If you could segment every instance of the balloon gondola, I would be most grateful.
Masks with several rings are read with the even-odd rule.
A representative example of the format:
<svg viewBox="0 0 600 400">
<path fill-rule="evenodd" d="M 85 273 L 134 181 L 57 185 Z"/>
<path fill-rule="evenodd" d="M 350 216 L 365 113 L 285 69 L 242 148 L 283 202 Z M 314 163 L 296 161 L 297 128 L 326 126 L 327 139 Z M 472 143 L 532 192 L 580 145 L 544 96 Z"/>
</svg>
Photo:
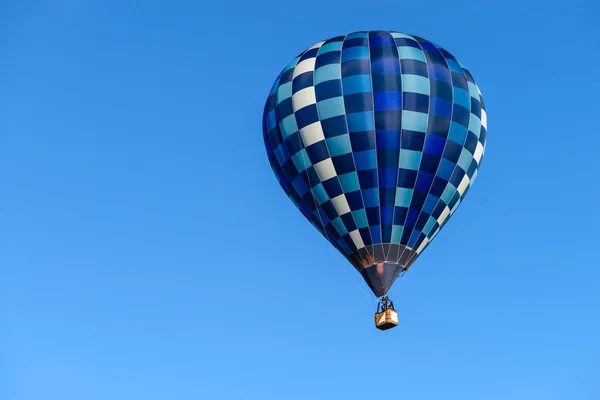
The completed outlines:
<svg viewBox="0 0 600 400">
<path fill-rule="evenodd" d="M 380 298 L 377 316 L 383 306 L 384 325 L 375 325 L 388 329 L 397 325 L 397 313 L 386 295 L 398 276 L 408 271 L 454 213 L 475 180 L 485 151 L 487 118 L 482 95 L 470 72 L 451 54 L 440 46 L 420 37 L 397 32 L 365 31 L 336 37 L 317 43 L 294 58 L 275 80 L 266 102 L 263 117 L 263 137 L 270 164 L 283 190 L 307 219 L 359 272 L 375 296 Z"/>
</svg>

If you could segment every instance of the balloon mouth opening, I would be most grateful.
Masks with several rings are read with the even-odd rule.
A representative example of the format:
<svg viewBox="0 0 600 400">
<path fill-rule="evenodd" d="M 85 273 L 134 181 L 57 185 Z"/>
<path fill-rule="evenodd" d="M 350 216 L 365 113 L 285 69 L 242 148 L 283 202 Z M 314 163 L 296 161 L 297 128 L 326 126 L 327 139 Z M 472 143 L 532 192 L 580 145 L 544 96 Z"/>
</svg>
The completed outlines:
<svg viewBox="0 0 600 400">
<path fill-rule="evenodd" d="M 367 284 L 374 293 L 376 297 L 381 297 L 387 294 L 387 293 L 397 278 L 405 273 L 407 269 L 404 264 L 389 262 L 378 262 L 370 265 L 362 270 L 361 274 Z"/>
</svg>

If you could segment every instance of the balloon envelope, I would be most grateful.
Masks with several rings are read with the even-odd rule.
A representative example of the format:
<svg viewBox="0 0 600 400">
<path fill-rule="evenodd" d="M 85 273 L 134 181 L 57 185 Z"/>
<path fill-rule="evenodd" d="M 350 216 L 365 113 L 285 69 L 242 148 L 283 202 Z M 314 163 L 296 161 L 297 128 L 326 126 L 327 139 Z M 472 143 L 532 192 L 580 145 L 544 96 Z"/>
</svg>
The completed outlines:
<svg viewBox="0 0 600 400">
<path fill-rule="evenodd" d="M 271 166 L 283 189 L 301 212 L 361 274 L 376 296 L 384 295 L 402 271 L 410 267 L 457 209 L 476 177 L 485 150 L 486 138 L 486 114 L 481 93 L 469 71 L 448 51 L 422 38 L 396 32 L 371 31 L 353 33 L 318 43 L 295 58 L 277 78 L 267 99 L 263 119 L 263 136 Z"/>
</svg>

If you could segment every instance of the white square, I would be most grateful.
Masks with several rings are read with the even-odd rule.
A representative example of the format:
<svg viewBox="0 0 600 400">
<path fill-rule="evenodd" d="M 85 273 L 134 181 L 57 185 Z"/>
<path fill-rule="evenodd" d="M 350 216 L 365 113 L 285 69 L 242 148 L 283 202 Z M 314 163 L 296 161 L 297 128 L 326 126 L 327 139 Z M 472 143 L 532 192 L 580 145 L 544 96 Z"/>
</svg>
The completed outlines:
<svg viewBox="0 0 600 400">
<path fill-rule="evenodd" d="M 314 165 L 315 171 L 319 178 L 321 182 L 323 182 L 336 176 L 337 175 L 331 158 L 328 158 Z"/>
<path fill-rule="evenodd" d="M 441 226 L 450 214 L 450 210 L 448 206 L 445 206 L 445 207 L 439 218 L 437 220 L 438 224 Z"/>
<path fill-rule="evenodd" d="M 353 230 L 355 231 L 349 232 L 349 235 L 357 248 L 357 249 L 364 248 L 365 246 L 360 233 L 358 230 Z"/>
<path fill-rule="evenodd" d="M 461 195 L 462 195 L 468 186 L 470 182 L 470 181 L 469 177 L 465 174 L 462 179 L 457 189 L 460 194 Z"/>
<path fill-rule="evenodd" d="M 347 213 L 351 212 L 351 210 L 344 194 L 343 194 L 331 199 L 331 201 L 338 215 L 341 216 Z"/>
<path fill-rule="evenodd" d="M 316 58 L 309 58 L 305 60 L 304 60 L 297 64 L 296 68 L 294 70 L 293 74 L 293 78 L 295 78 L 300 75 L 307 72 L 311 72 L 314 71 L 315 61 L 316 63 Z"/>
<path fill-rule="evenodd" d="M 318 43 L 311 47 L 309 50 L 312 50 L 316 48 L 320 48 L 325 42 L 326 41 L 322 41 Z"/>
<path fill-rule="evenodd" d="M 429 243 L 429 240 L 426 236 L 425 238 L 421 244 L 416 250 L 417 254 L 420 254 L 427 244 Z"/>
<path fill-rule="evenodd" d="M 485 110 L 483 109 L 481 109 L 481 124 L 487 131 L 487 114 Z"/>
<path fill-rule="evenodd" d="M 293 94 L 292 99 L 292 107 L 294 112 L 295 112 L 307 106 L 312 104 L 316 104 L 316 99 L 314 87 L 311 86 L 303 89 Z"/>
<path fill-rule="evenodd" d="M 300 134 L 305 147 L 307 147 L 315 143 L 320 141 L 325 140 L 324 134 L 321 125 L 320 121 L 318 121 L 305 127 L 300 130 Z"/>
<path fill-rule="evenodd" d="M 479 164 L 483 154 L 483 147 L 481 143 L 479 142 L 478 142 L 476 147 L 475 152 L 473 157 L 479 166 Z"/>
</svg>

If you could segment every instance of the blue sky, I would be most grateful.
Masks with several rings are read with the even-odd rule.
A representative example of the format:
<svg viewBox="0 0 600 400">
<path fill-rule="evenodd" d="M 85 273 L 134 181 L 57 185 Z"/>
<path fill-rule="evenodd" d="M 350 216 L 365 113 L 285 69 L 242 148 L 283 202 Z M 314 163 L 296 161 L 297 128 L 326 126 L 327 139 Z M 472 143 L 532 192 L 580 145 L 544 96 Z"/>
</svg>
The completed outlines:
<svg viewBox="0 0 600 400">
<path fill-rule="evenodd" d="M 596 126 L 600 33 L 593 18 L 600 10 L 594 2 L 464 2 L 265 1 L 221 3 L 137 1 L 64 1 L 3 2 L 0 15 L 0 398 L 9 400 L 202 399 L 364 399 L 379 395 L 421 400 L 444 399 L 598 399 L 600 395 L 600 264 L 598 260 L 598 130 Z M 268 165 L 262 141 L 261 122 L 263 103 L 277 74 L 298 53 L 322 39 L 362 29 L 388 29 L 420 35 L 447 48 L 471 70 L 485 98 L 488 115 L 488 148 L 478 179 L 453 219 L 391 292 L 400 316 L 400 327 L 383 333 L 373 328 L 374 301 L 358 273 L 306 222 L 280 189 Z"/>
</svg>

